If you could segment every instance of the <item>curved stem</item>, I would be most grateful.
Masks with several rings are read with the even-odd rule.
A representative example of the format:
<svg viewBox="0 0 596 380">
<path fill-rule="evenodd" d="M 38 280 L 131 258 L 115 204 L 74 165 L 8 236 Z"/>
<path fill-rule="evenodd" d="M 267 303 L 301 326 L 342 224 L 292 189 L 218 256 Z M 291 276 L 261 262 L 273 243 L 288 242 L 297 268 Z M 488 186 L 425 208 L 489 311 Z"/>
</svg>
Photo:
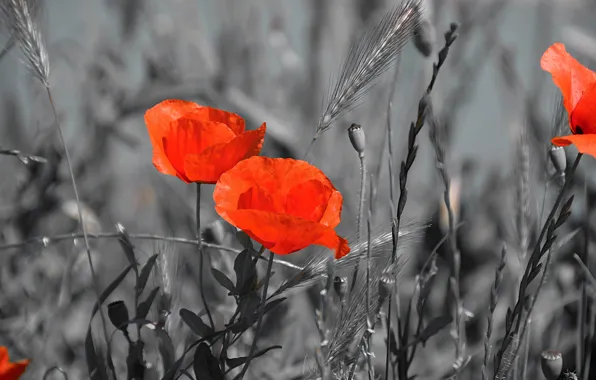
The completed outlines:
<svg viewBox="0 0 596 380">
<path fill-rule="evenodd" d="M 58 117 L 55 105 L 49 85 L 46 85 L 46 90 L 53 114 L 56 127 L 58 131 L 59 137 L 64 150 L 66 160 L 76 203 L 79 222 L 83 235 L 85 247 L 95 292 L 98 302 L 101 298 L 101 293 L 97 276 L 92 260 L 89 242 L 82 214 L 82 209 L 71 160 L 64 136 Z M 106 318 L 103 310 L 100 306 L 99 311 L 102 323 L 104 338 L 108 345 L 108 339 Z M 111 359 L 108 354 L 108 364 L 115 380 L 117 377 Z"/>
<path fill-rule="evenodd" d="M 261 300 L 260 310 L 254 337 L 247 359 L 245 364 L 240 374 L 237 378 L 238 380 L 242 380 L 248 369 L 249 365 L 252 360 L 255 353 L 257 340 L 260 332 L 263 317 L 267 298 L 267 292 L 270 280 L 273 261 L 274 253 L 270 251 L 270 256 L 266 274 L 264 286 L 262 295 Z"/>
</svg>

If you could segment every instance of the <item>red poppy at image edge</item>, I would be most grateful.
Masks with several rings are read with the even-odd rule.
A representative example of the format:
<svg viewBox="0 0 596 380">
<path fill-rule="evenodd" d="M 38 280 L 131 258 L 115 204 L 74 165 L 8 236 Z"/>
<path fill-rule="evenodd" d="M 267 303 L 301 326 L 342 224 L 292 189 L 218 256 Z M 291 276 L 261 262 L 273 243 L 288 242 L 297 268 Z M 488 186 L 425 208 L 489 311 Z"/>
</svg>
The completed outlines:
<svg viewBox="0 0 596 380">
<path fill-rule="evenodd" d="M 3 346 L 0 346 L 0 380 L 14 380 L 19 379 L 26 369 L 29 363 L 29 360 L 23 360 L 11 363 L 9 358 L 9 354 L 7 348 Z"/>
<path fill-rule="evenodd" d="M 266 124 L 255 130 L 245 131 L 245 122 L 240 116 L 230 112 L 200 105 L 189 101 L 170 99 L 163 101 L 146 111 L 145 121 L 153 148 L 153 164 L 159 172 L 177 177 L 185 182 L 216 183 L 220 175 L 242 160 L 260 153 L 263 143 L 266 130 Z"/>
<path fill-rule="evenodd" d="M 274 253 L 282 255 L 295 252 L 313 244 L 324 246 L 335 251 L 335 258 L 340 258 L 348 254 L 350 250 L 347 240 L 337 235 L 334 229 L 340 222 L 343 198 L 322 171 L 307 162 L 299 160 L 256 156 L 240 162 L 233 168 L 222 175 L 216 185 L 213 196 L 217 213 L 225 220 L 243 231 L 252 238 Z"/>
<path fill-rule="evenodd" d="M 580 153 L 584 153 L 596 157 L 596 73 L 585 67 L 569 54 L 562 43 L 555 43 L 546 50 L 541 59 L 541 68 L 550 73 L 555 84 L 561 91 L 563 98 L 563 103 L 569 117 L 569 125 L 572 135 L 556 137 L 551 140 L 554 145 L 561 146 L 575 145 Z"/>
</svg>

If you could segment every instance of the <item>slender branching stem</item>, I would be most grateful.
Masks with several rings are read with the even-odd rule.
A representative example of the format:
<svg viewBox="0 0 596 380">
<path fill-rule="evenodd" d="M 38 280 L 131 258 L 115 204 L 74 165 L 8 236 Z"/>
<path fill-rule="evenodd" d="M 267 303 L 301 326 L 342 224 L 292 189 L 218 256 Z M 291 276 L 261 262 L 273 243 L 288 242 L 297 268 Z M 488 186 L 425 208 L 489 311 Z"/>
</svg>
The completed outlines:
<svg viewBox="0 0 596 380">
<path fill-rule="evenodd" d="M 197 182 L 196 187 L 196 235 L 198 243 L 199 262 L 200 284 L 199 283 L 201 297 L 204 307 L 210 323 L 211 328 L 214 329 L 215 325 L 207 302 L 204 289 L 204 253 L 201 234 L 201 220 L 200 216 L 201 202 L 201 184 Z"/>
<path fill-rule="evenodd" d="M 512 312 L 512 318 L 515 318 L 515 324 L 512 322 L 506 329 L 504 340 L 497 356 L 497 363 L 495 363 L 496 373 L 498 373 L 501 366 L 501 360 L 504 354 L 508 349 L 513 339 L 519 332 L 523 321 L 528 319 L 522 318 L 524 304 L 526 297 L 526 291 L 529 284 L 528 278 L 533 270 L 535 270 L 541 257 L 541 253 L 543 250 L 542 241 L 554 222 L 556 213 L 563 199 L 567 189 L 572 183 L 574 173 L 578 166 L 582 156 L 580 152 L 566 175 L 563 185 L 560 189 L 554 204 L 544 223 L 538 238 L 536 242 L 522 278 L 518 294 L 518 300 Z M 547 265 L 551 256 L 547 257 Z"/>
<path fill-rule="evenodd" d="M 270 256 L 266 274 L 265 279 L 261 301 L 259 314 L 256 327 L 255 334 L 247 359 L 237 380 L 242 380 L 247 371 L 251 361 L 253 358 L 255 353 L 257 341 L 259 336 L 267 299 L 267 293 L 270 280 L 274 254 L 273 252 L 270 252 Z"/>
<path fill-rule="evenodd" d="M 77 207 L 78 217 L 84 241 L 87 257 L 94 286 L 95 294 L 99 303 L 101 303 L 101 292 L 98 279 L 92 259 L 90 246 L 83 216 L 81 203 L 76 182 L 68 148 L 67 147 L 52 95 L 52 93 L 49 86 L 45 86 L 47 95 L 50 103 L 55 123 L 61 143 L 63 147 L 73 190 Z M 107 331 L 107 326 L 106 317 L 103 308 L 99 306 L 99 311 L 103 329 L 104 338 L 107 345 L 109 341 L 109 337 Z M 108 357 L 108 364 L 112 372 L 112 375 L 116 378 L 115 370 L 112 363 L 111 358 Z"/>
</svg>

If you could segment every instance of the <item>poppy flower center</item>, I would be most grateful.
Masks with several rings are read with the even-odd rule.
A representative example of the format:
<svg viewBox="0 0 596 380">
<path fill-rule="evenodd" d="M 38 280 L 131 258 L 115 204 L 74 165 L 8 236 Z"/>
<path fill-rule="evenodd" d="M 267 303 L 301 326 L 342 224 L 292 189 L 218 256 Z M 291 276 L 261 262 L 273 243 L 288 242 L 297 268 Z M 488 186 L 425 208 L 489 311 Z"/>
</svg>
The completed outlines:
<svg viewBox="0 0 596 380">
<path fill-rule="evenodd" d="M 575 127 L 575 134 L 580 134 L 580 135 L 584 133 L 582 127 L 578 125 L 578 126 Z"/>
</svg>

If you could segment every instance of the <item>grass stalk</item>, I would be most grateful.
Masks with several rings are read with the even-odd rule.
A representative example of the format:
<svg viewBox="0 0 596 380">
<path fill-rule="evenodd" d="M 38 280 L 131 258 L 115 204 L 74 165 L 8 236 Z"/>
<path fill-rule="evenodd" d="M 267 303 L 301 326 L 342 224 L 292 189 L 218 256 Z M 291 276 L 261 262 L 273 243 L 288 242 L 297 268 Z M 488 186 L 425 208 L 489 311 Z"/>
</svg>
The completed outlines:
<svg viewBox="0 0 596 380">
<path fill-rule="evenodd" d="M 46 91 L 51 107 L 55 123 L 64 152 L 76 202 L 79 222 L 83 236 L 88 262 L 90 269 L 95 294 L 98 302 L 100 302 L 100 297 L 101 291 L 99 285 L 98 277 L 92 260 L 90 245 L 82 213 L 82 208 L 74 174 L 71 158 L 65 140 L 63 132 L 57 113 L 51 90 L 49 85 L 45 85 Z M 99 310 L 100 317 L 102 324 L 102 328 L 105 341 L 108 346 L 110 340 L 107 331 L 107 320 L 103 309 L 100 305 Z M 115 380 L 117 378 L 114 366 L 111 359 L 108 354 L 107 362 L 113 377 Z"/>
<path fill-rule="evenodd" d="M 580 152 L 565 177 L 564 182 L 558 193 L 556 200 L 544 223 L 527 265 L 519 288 L 518 299 L 511 314 L 511 321 L 506 325 L 505 337 L 500 350 L 497 355 L 497 361 L 495 364 L 496 374 L 502 373 L 501 367 L 504 354 L 508 351 L 515 336 L 521 341 L 521 336 L 518 336 L 523 321 L 524 330 L 530 314 L 541 288 L 548 265 L 550 262 L 550 249 L 548 255 L 542 275 L 540 284 L 535 295 L 531 306 L 525 319 L 522 317 L 526 295 L 526 291 L 530 282 L 529 278 L 533 271 L 540 269 L 538 265 L 546 247 L 543 247 L 542 242 L 548 231 L 549 235 L 554 234 L 555 216 L 558 209 L 568 188 L 571 184 L 576 170 L 583 155 Z M 547 237 L 545 245 L 549 243 L 550 238 L 554 239 L 554 236 Z M 517 353 L 519 344 L 512 350 Z M 508 372 L 510 368 L 503 371 Z"/>
</svg>

